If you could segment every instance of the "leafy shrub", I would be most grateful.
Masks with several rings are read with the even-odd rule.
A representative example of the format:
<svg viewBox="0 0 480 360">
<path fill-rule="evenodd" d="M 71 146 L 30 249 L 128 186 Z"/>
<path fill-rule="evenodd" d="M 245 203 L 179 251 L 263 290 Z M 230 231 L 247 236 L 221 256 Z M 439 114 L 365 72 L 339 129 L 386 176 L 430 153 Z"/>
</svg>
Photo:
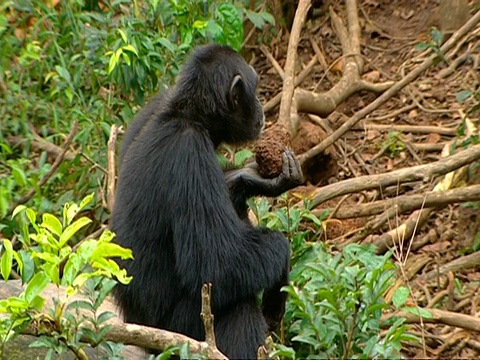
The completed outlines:
<svg viewBox="0 0 480 360">
<path fill-rule="evenodd" d="M 50 323 L 54 331 L 48 332 L 47 336 L 41 336 L 32 346 L 48 347 L 50 356 L 55 352 L 73 351 L 75 354 L 83 352 L 80 340 L 85 337 L 93 344 L 104 347 L 113 355 L 115 347 L 103 341 L 103 336 L 109 327 L 104 323 L 114 315 L 108 312 L 97 313 L 100 306 L 118 281 L 125 284 L 131 280 L 112 258 L 119 257 L 124 259 L 133 257 L 131 251 L 111 242 L 114 237 L 113 233 L 107 230 L 97 239 L 82 240 L 75 252 L 69 244 L 72 238 L 92 220 L 77 216 L 93 200 L 93 195 L 89 195 L 78 205 L 70 202 L 64 205 L 61 219 L 49 213 L 42 214 L 41 221 L 37 221 L 37 214 L 33 209 L 22 206 L 16 208 L 12 216 L 20 219 L 22 232 L 18 237 L 22 249 L 15 250 L 11 241 L 3 238 L 0 266 L 1 274 L 5 281 L 9 280 L 14 265 L 26 286 L 24 291 L 18 296 L 0 300 L 0 312 L 8 315 L 0 317 L 0 352 L 3 352 L 4 344 L 20 333 L 32 321 Z M 59 288 L 64 286 L 67 299 L 58 298 L 54 307 L 46 315 L 43 308 L 45 301 L 41 294 L 48 284 L 54 284 Z M 85 295 L 88 300 L 77 300 L 67 304 L 69 299 L 79 292 Z M 78 309 L 86 309 L 92 313 L 91 317 L 76 317 Z"/>
<path fill-rule="evenodd" d="M 289 205 L 288 200 L 283 199 L 287 206 L 271 211 L 271 207 L 266 199 L 251 202 L 251 207 L 260 224 L 286 233 L 292 244 L 292 269 L 290 275 L 290 285 L 283 289 L 289 294 L 284 323 L 285 333 L 280 337 L 285 340 L 274 345 L 276 349 L 272 355 L 278 355 L 284 358 L 355 358 L 362 359 L 399 357 L 403 341 L 417 341 L 416 337 L 409 335 L 403 318 L 393 318 L 387 325 L 381 321 L 382 312 L 390 308 L 383 297 L 392 284 L 395 268 L 390 259 L 391 253 L 381 256 L 376 255 L 373 246 L 348 245 L 340 253 L 318 241 L 323 230 L 322 223 L 325 213 L 320 219 L 310 212 L 308 201 L 301 207 Z M 404 304 L 409 293 L 405 288 L 401 288 L 394 295 L 395 307 L 399 308 Z M 418 314 L 418 310 L 410 307 L 401 309 Z M 381 327 L 388 327 L 386 334 L 380 335 Z"/>
</svg>

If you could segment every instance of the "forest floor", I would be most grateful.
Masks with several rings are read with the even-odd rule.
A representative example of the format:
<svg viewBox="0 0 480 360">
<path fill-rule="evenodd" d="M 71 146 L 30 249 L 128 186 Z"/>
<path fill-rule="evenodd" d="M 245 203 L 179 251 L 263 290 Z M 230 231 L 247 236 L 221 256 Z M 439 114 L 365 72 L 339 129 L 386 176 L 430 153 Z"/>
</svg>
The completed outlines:
<svg viewBox="0 0 480 360">
<path fill-rule="evenodd" d="M 456 50 L 458 56 L 466 55 L 453 71 L 448 71 L 449 65 L 443 62 L 431 67 L 383 105 L 364 119 L 327 150 L 329 156 L 320 160 L 308 176 L 310 183 L 304 190 L 305 195 L 315 191 L 318 187 L 365 175 L 379 174 L 398 169 L 430 163 L 441 159 L 445 145 L 454 143 L 467 113 L 471 122 L 478 126 L 479 111 L 468 113 L 474 103 L 470 101 L 460 102 L 456 97 L 462 90 L 472 89 L 480 83 L 479 60 L 479 29 L 477 25 L 470 40 Z M 394 257 L 404 270 L 404 274 L 398 276 L 398 284 L 408 283 L 416 302 L 419 306 L 479 317 L 480 259 L 457 267 L 449 266 L 477 250 L 480 238 L 479 202 L 465 202 L 441 206 L 428 213 L 424 220 L 419 222 L 413 236 L 397 246 Z M 437 1 L 394 0 L 384 1 L 367 0 L 358 2 L 361 31 L 361 48 L 365 63 L 363 78 L 373 82 L 398 81 L 422 60 L 414 45 L 431 40 L 430 28 L 440 26 L 439 6 Z M 342 49 L 326 10 L 317 18 L 308 20 L 304 27 L 298 49 L 297 74 L 316 54 L 311 44 L 312 40 L 318 44 L 330 68 L 327 75 L 319 62 L 300 87 L 308 90 L 327 91 L 342 77 L 342 61 L 334 61 L 342 56 Z M 480 332 L 472 331 L 470 326 L 450 326 L 463 321 L 459 316 L 458 322 L 440 320 L 433 324 L 413 324 L 413 332 L 423 339 L 423 344 L 408 347 L 408 357 L 451 358 L 480 358 Z M 349 117 L 373 101 L 379 95 L 362 91 L 351 96 L 322 121 L 323 128 L 305 114 L 300 114 L 303 131 L 300 142 L 294 143 L 295 152 L 302 152 L 316 144 L 329 127 L 335 130 Z M 338 211 L 374 200 L 388 199 L 404 193 L 420 194 L 432 189 L 439 179 L 429 182 L 407 182 L 396 186 L 353 194 L 345 199 L 341 195 L 322 204 L 319 208 L 334 208 Z M 261 76 L 260 94 L 266 102 L 281 91 L 283 82 L 279 72 L 259 49 L 255 54 L 254 66 Z M 334 243 L 344 235 L 361 229 L 373 216 L 331 220 L 327 225 L 326 240 Z M 288 37 L 278 37 L 268 44 L 268 50 L 283 68 L 287 52 Z M 391 217 L 375 233 L 380 234 L 395 228 L 407 220 L 411 214 L 407 213 Z M 479 183 L 479 176 L 474 166 L 461 180 L 462 186 Z M 276 121 L 278 107 L 266 114 L 268 123 Z M 437 276 L 430 275 L 443 266 L 449 271 Z M 342 7 L 335 1 L 335 10 L 341 15 Z"/>
</svg>

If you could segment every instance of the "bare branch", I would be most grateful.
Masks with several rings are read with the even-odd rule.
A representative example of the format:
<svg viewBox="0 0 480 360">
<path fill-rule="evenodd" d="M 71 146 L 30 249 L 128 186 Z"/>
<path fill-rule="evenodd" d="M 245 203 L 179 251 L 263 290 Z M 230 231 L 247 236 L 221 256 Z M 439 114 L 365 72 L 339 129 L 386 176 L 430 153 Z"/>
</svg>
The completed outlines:
<svg viewBox="0 0 480 360">
<path fill-rule="evenodd" d="M 319 189 L 314 197 L 312 205 L 316 206 L 330 199 L 347 194 L 365 190 L 383 188 L 405 182 L 416 181 L 421 181 L 428 182 L 433 178 L 437 176 L 444 175 L 463 166 L 467 165 L 476 160 L 480 159 L 480 145 L 475 145 L 465 150 L 433 163 L 396 170 L 388 173 L 363 176 L 346 180 L 323 187 Z"/>
<path fill-rule="evenodd" d="M 107 207 L 109 211 L 113 210 L 115 198 L 116 178 L 116 145 L 118 134 L 122 133 L 122 129 L 115 125 L 111 125 L 110 136 L 107 145 Z"/>
<path fill-rule="evenodd" d="M 295 68 L 297 53 L 297 49 L 300 38 L 301 30 L 305 21 L 306 15 L 310 6 L 311 0 L 300 0 L 297 7 L 288 44 L 287 57 L 285 67 L 283 88 L 278 123 L 283 125 L 292 135 L 296 129 L 292 126 L 291 119 L 292 97 L 293 97 L 294 89 Z"/>
<path fill-rule="evenodd" d="M 434 207 L 442 207 L 451 204 L 472 201 L 480 201 L 480 185 L 467 186 L 469 187 L 458 188 L 440 192 L 436 191 L 430 191 L 423 194 L 405 195 L 399 196 L 395 198 L 377 201 L 370 203 L 357 205 L 343 209 L 341 208 L 336 211 L 334 218 L 341 219 L 363 217 L 380 214 L 389 209 L 394 207 L 396 215 L 404 214 L 423 207 L 427 208 Z M 314 213 L 319 214 L 325 210 L 315 210 Z"/>
</svg>

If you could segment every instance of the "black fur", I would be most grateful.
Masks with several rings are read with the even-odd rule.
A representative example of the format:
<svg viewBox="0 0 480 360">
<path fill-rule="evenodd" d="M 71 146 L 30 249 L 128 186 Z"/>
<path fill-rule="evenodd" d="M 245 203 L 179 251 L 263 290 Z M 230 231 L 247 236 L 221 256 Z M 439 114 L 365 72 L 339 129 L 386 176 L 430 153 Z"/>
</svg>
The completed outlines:
<svg viewBox="0 0 480 360">
<path fill-rule="evenodd" d="M 263 128 L 264 118 L 261 105 L 256 97 L 257 75 L 238 54 L 226 46 L 208 45 L 196 49 L 185 64 L 173 89 L 154 98 L 136 118 L 126 135 L 121 151 L 121 162 L 116 202 L 111 219 L 111 228 L 116 232 L 118 243 L 133 250 L 135 260 L 119 262 L 134 279 L 128 286 L 117 285 L 114 294 L 126 321 L 179 332 L 200 340 L 205 339 L 201 317 L 201 286 L 208 281 L 212 283 L 212 310 L 215 316 L 215 333 L 219 349 L 231 358 L 255 358 L 257 349 L 265 340 L 267 328 L 265 316 L 270 326 L 275 326 L 283 315 L 285 296 L 278 291 L 288 280 L 290 250 L 288 241 L 278 232 L 252 227 L 246 218 L 246 198 L 266 192 L 277 195 L 298 184 L 302 178 L 300 168 L 290 152 L 285 153 L 284 171 L 279 178 L 271 180 L 261 179 L 253 168 L 231 172 L 225 180 L 214 150 L 222 141 L 235 144 L 255 139 Z M 257 294 L 265 289 L 264 303 L 261 311 L 256 301 Z"/>
</svg>

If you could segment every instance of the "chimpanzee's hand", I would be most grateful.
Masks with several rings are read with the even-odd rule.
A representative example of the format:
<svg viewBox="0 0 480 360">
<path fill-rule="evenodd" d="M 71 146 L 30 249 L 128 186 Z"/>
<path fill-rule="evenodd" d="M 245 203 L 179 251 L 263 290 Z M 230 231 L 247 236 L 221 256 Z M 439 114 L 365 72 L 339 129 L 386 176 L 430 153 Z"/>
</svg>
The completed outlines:
<svg viewBox="0 0 480 360">
<path fill-rule="evenodd" d="M 297 186 L 301 185 L 304 181 L 301 166 L 294 154 L 291 150 L 286 149 L 282 155 L 283 159 L 282 170 L 281 174 L 274 178 L 268 179 L 261 177 L 257 170 L 258 164 L 254 162 L 239 170 L 235 170 L 225 173 L 225 179 L 230 189 L 235 191 L 241 189 L 246 197 L 257 196 L 268 196 L 275 197 Z"/>
</svg>

